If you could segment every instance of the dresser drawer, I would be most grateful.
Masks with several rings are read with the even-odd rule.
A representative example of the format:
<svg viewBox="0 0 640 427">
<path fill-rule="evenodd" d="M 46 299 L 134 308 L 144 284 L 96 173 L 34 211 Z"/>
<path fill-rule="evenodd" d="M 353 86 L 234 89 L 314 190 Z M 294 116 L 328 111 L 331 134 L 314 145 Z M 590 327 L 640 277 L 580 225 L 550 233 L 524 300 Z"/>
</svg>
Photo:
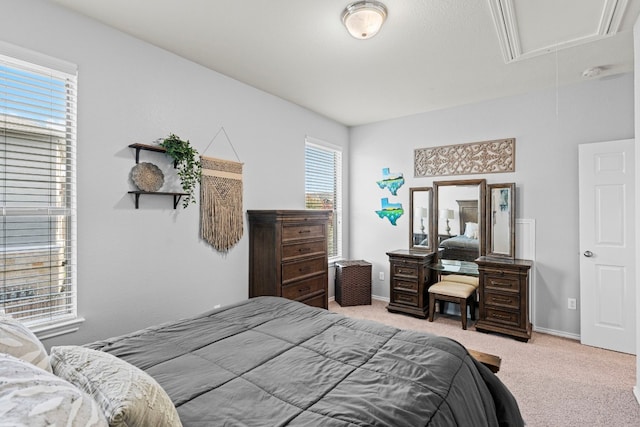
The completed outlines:
<svg viewBox="0 0 640 427">
<path fill-rule="evenodd" d="M 416 307 L 418 307 L 419 303 L 418 294 L 409 294 L 407 293 L 394 291 L 392 294 L 392 302 L 397 304 L 401 304 Z"/>
<path fill-rule="evenodd" d="M 327 308 L 325 304 L 325 301 L 326 297 L 325 292 L 321 294 L 317 295 L 310 298 L 297 300 L 299 301 L 310 306 L 321 308 Z"/>
<path fill-rule="evenodd" d="M 417 280 L 404 280 L 400 278 L 393 278 L 392 281 L 392 288 L 405 291 L 415 292 L 417 293 L 419 289 L 419 285 Z"/>
<path fill-rule="evenodd" d="M 327 272 L 326 257 L 318 257 L 320 258 L 315 258 L 292 262 L 282 264 L 282 284 L 285 284 L 294 280 L 311 275 Z"/>
<path fill-rule="evenodd" d="M 484 295 L 484 304 L 490 306 L 502 307 L 506 308 L 515 309 L 519 309 L 520 297 L 518 293 L 505 294 L 488 291 L 486 291 Z"/>
<path fill-rule="evenodd" d="M 299 257 L 314 255 L 324 255 L 326 252 L 326 243 L 323 239 L 319 241 L 307 242 L 292 244 L 282 245 L 282 259 L 286 260 Z"/>
<path fill-rule="evenodd" d="M 306 297 L 308 295 L 323 291 L 327 286 L 327 275 L 321 275 L 313 278 L 300 281 L 289 284 L 282 287 L 282 297 L 289 299 L 299 300 Z"/>
<path fill-rule="evenodd" d="M 286 224 L 282 226 L 282 241 L 284 242 L 305 239 L 312 239 L 317 238 L 324 239 L 325 235 L 325 224 L 312 223 L 310 224 Z"/>
<path fill-rule="evenodd" d="M 492 290 L 490 289 L 498 290 L 516 292 L 520 292 L 520 282 L 519 277 L 515 275 L 503 274 L 502 275 L 485 273 L 484 278 L 484 285 L 487 290 Z"/>
<path fill-rule="evenodd" d="M 519 312 L 514 312 L 505 310 L 501 310 L 488 307 L 486 307 L 486 317 L 487 321 L 493 322 L 516 327 L 520 326 L 519 321 Z"/>
<path fill-rule="evenodd" d="M 392 266 L 392 272 L 391 272 L 393 276 L 401 276 L 412 277 L 417 278 L 419 273 L 418 266 L 406 263 L 393 263 Z"/>
</svg>

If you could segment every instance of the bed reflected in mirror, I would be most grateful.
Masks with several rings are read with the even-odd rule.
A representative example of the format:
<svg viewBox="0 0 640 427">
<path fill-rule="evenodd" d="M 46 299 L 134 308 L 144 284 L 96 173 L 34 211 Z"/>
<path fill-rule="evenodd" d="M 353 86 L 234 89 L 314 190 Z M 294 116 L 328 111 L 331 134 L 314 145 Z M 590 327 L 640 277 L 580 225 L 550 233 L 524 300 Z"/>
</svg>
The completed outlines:
<svg viewBox="0 0 640 427">
<path fill-rule="evenodd" d="M 467 180 L 439 181 L 434 182 L 434 212 L 438 213 L 434 218 L 434 227 L 437 234 L 437 249 L 438 259 L 443 259 L 463 261 L 473 261 L 485 253 L 485 179 Z"/>
<path fill-rule="evenodd" d="M 433 202 L 432 191 L 432 187 L 415 187 L 410 189 L 410 225 L 409 229 L 410 249 L 418 251 L 431 252 L 433 249 L 433 223 L 431 217 Z"/>
<path fill-rule="evenodd" d="M 511 258 L 515 258 L 515 183 L 506 183 L 502 184 L 491 184 L 487 186 L 487 255 L 491 256 Z"/>
</svg>

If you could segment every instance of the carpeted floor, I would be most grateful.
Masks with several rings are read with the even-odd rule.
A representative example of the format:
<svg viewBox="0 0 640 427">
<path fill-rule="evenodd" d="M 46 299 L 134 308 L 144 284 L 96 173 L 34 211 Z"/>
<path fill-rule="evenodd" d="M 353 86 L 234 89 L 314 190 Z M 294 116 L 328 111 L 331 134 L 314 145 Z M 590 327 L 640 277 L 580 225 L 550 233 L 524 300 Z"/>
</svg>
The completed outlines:
<svg viewBox="0 0 640 427">
<path fill-rule="evenodd" d="M 597 426 L 640 426 L 640 406 L 633 393 L 636 375 L 636 356 L 585 346 L 574 340 L 534 332 L 531 340 L 527 343 L 494 334 L 476 332 L 472 320 L 467 331 L 461 329 L 460 317 L 437 315 L 433 322 L 405 315 L 389 313 L 386 309 L 386 302 L 374 300 L 372 305 L 343 307 L 331 300 L 329 310 L 352 317 L 373 320 L 400 328 L 427 332 L 452 338 L 469 348 L 497 355 L 503 359 L 498 377 L 505 383 L 515 396 L 527 425 L 532 427 Z"/>
</svg>

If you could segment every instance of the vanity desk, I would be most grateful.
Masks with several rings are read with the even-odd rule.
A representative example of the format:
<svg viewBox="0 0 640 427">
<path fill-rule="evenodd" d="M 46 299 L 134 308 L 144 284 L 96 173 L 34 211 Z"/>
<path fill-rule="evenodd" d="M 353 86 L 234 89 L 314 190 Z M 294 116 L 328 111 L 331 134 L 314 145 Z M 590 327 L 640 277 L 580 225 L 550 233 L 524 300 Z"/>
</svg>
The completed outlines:
<svg viewBox="0 0 640 427">
<path fill-rule="evenodd" d="M 425 317 L 429 313 L 428 300 L 428 288 L 440 280 L 441 275 L 452 274 L 478 277 L 479 319 L 476 324 L 476 330 L 483 332 L 494 332 L 504 334 L 525 342 L 531 338 L 531 326 L 529 314 L 529 277 L 533 262 L 515 258 L 515 183 L 497 183 L 487 184 L 485 179 L 468 179 L 464 180 L 433 181 L 433 187 L 410 188 L 410 250 L 388 252 L 391 266 L 389 311 L 398 311 Z M 420 240 L 425 234 L 432 237 Z"/>
</svg>

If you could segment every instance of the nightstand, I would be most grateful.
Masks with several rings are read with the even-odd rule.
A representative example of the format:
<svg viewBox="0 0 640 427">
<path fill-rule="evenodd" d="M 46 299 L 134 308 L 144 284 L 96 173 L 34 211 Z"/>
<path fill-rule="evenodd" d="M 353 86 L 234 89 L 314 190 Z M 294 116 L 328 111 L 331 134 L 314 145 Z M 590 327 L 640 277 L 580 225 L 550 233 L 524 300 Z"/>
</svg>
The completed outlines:
<svg viewBox="0 0 640 427">
<path fill-rule="evenodd" d="M 457 237 L 455 235 L 443 234 L 438 234 L 438 244 L 441 244 L 443 241 L 453 237 Z"/>
</svg>

